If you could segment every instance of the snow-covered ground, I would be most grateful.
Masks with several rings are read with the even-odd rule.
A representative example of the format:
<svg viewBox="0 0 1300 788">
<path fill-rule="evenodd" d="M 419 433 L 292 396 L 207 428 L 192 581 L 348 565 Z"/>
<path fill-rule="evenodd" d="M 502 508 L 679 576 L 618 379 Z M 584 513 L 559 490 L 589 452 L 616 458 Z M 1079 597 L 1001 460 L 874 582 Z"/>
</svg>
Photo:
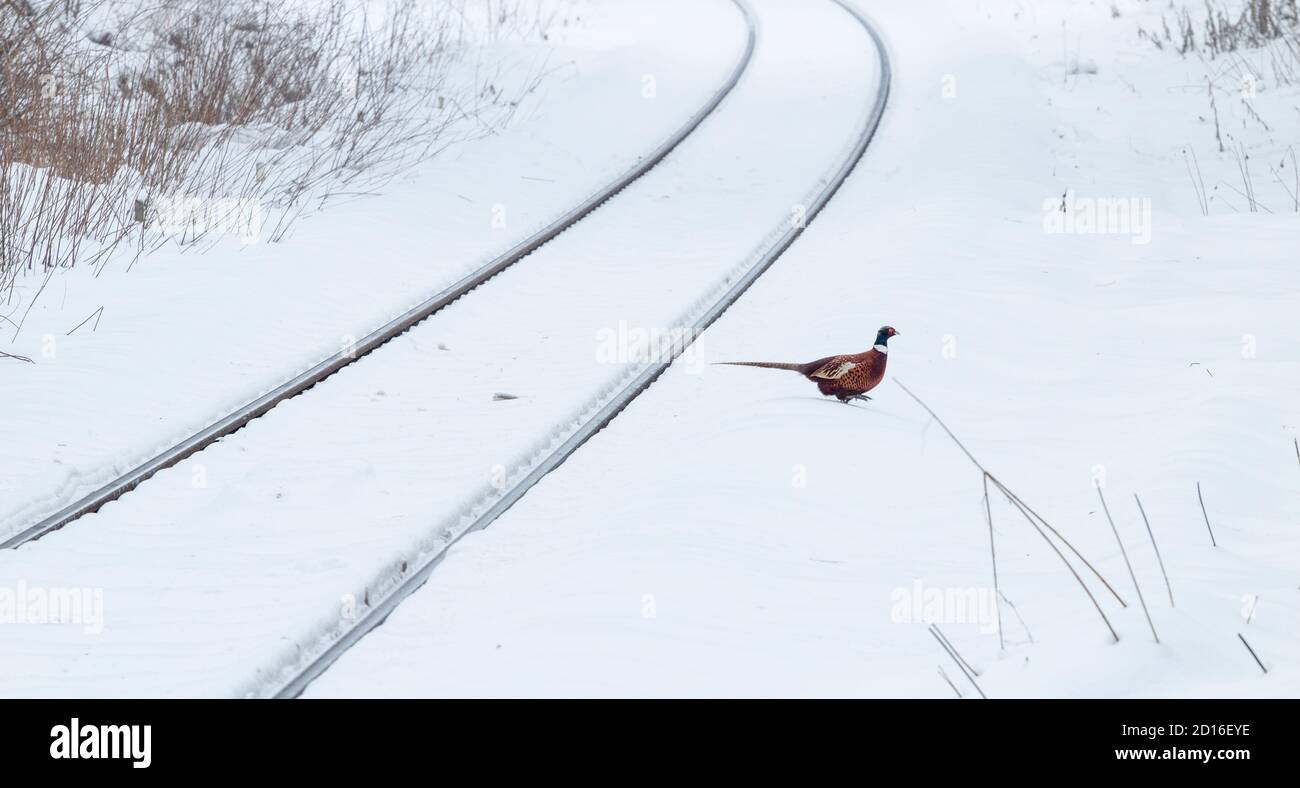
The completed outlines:
<svg viewBox="0 0 1300 788">
<path fill-rule="evenodd" d="M 716 113 L 661 164 L 585 221 L 444 311 L 315 389 L 76 524 L 0 556 L 0 570 L 37 588 L 103 588 L 103 631 L 90 635 L 78 628 L 1 629 L 0 690 L 7 693 L 208 695 L 260 690 L 260 680 L 392 575 L 396 564 L 430 541 L 534 459 L 535 452 L 627 374 L 634 345 L 619 342 L 619 332 L 670 327 L 746 265 L 764 239 L 787 228 L 793 206 L 806 202 L 855 141 L 876 95 L 876 55 L 865 32 L 832 3 L 806 7 L 777 0 L 756 2 L 762 37 L 746 75 Z M 698 47 L 724 45 L 734 56 L 745 37 L 734 16 L 698 17 Z M 808 40 L 820 41 L 819 57 L 807 57 Z"/>
<path fill-rule="evenodd" d="M 501 72 L 500 92 L 513 96 L 539 72 L 547 75 L 503 131 L 455 146 L 373 197 L 341 202 L 298 223 L 288 242 L 244 244 L 234 235 L 207 253 L 160 252 L 138 261 L 129 272 L 111 267 L 99 276 L 86 267 L 55 275 L 26 312 L 45 279 L 34 274 L 21 281 L 0 312 L 0 350 L 33 358 L 33 365 L 0 358 L 0 539 L 62 507 L 354 341 L 512 247 L 623 173 L 676 130 L 706 102 L 735 65 L 746 37 L 743 19 L 732 3 L 672 0 L 649 7 L 633 0 L 569 3 L 556 15 L 547 42 L 497 41 L 466 57 L 461 68 Z M 452 130 L 449 139 L 478 135 L 473 119 Z"/>
<path fill-rule="evenodd" d="M 1217 148 L 1204 77 L 1222 66 L 1157 50 L 1136 36 L 1164 10 L 1141 2 L 1019 2 L 865 3 L 889 41 L 894 70 L 890 110 L 862 165 L 799 242 L 655 385 L 499 520 L 455 545 L 427 584 L 309 688 L 308 695 L 782 695 L 953 696 L 939 665 L 967 698 L 975 692 L 919 619 L 934 617 L 991 696 L 1300 696 L 1300 465 L 1292 441 L 1300 432 L 1300 338 L 1295 332 L 1297 215 L 1271 175 L 1300 129 L 1300 90 L 1258 79 L 1251 93 L 1218 95 L 1221 128 L 1251 151 L 1257 195 L 1273 212 L 1246 213 L 1235 155 Z M 842 151 L 872 95 L 870 41 L 830 2 L 755 0 L 763 28 L 753 70 L 701 131 L 647 178 L 536 256 L 319 388 L 74 526 L 0 557 L 0 577 L 35 586 L 102 591 L 103 627 L 0 626 L 0 695 L 205 695 L 249 692 L 413 548 L 511 472 L 624 370 L 608 356 L 610 331 L 669 328 L 803 198 Z M 820 399 L 809 383 L 787 372 L 707 366 L 709 360 L 799 361 L 866 348 L 884 323 L 898 327 L 888 370 L 924 398 L 983 463 L 1090 558 L 1130 605 L 1123 609 L 1085 573 L 1121 640 L 1117 643 L 1054 553 L 1003 500 L 992 499 L 1005 647 L 998 646 L 980 472 L 890 379 L 862 406 Z M 711 73 L 725 72 L 742 34 L 725 4 L 689 3 L 681 51 L 702 56 L 706 39 L 733 37 Z M 1161 640 L 1155 644 L 1094 488 L 1101 483 Z M 1103 233 L 1083 232 L 1097 198 L 1125 201 Z M 1140 493 L 1167 570 L 1174 606 L 1132 496 Z M 1210 199 L 1205 217 L 1182 151 L 1194 151 Z M 433 223 L 383 243 L 427 244 Z M 1212 548 L 1196 494 L 1199 481 L 1218 544 Z M 572 99 L 600 104 L 607 94 L 581 86 Z M 1238 637 L 1245 636 L 1270 671 L 1263 675 Z M 425 198 L 414 181 L 396 204 Z M 154 379 L 142 361 L 131 383 Z M 324 216 L 340 233 L 351 216 Z"/>
<path fill-rule="evenodd" d="M 891 108 L 862 168 L 800 242 L 702 340 L 704 359 L 800 360 L 864 349 L 883 322 L 896 326 L 889 370 L 929 402 L 982 462 L 1091 557 L 1129 603 L 1125 611 L 1091 582 L 1121 638 L 1118 645 L 1055 556 L 1004 501 L 993 500 L 1001 588 L 1017 610 L 1003 609 L 1006 650 L 987 626 L 989 607 L 962 608 L 966 599 L 990 600 L 990 560 L 979 473 L 901 389 L 887 382 L 864 408 L 819 401 L 808 383 L 788 373 L 712 366 L 703 376 L 675 367 L 602 433 L 490 528 L 459 543 L 428 584 L 310 688 L 308 695 L 841 695 L 953 697 L 939 664 L 968 698 L 975 692 L 919 620 L 933 614 L 990 696 L 1295 696 L 1300 693 L 1300 471 L 1292 442 L 1300 428 L 1300 339 L 1295 330 L 1297 216 L 1267 170 L 1297 135 L 1296 89 L 1271 85 L 1252 99 L 1273 133 L 1254 133 L 1230 95 L 1217 103 L 1253 152 L 1256 186 L 1277 214 L 1246 213 L 1234 158 L 1217 153 L 1203 85 L 1207 64 L 1155 51 L 1134 37 L 1138 21 L 1151 25 L 1146 3 L 1067 3 L 868 3 L 890 41 L 896 70 Z M 1149 199 L 1153 212 L 1149 244 L 1132 243 L 1130 236 L 1046 233 L 1043 204 L 1071 188 L 1079 198 Z M 1100 478 L 1162 642 L 1155 645 L 1092 484 Z M 1222 196 L 1203 219 L 1183 163 L 1182 146 L 1195 148 L 1208 187 Z M 1172 607 L 1132 493 L 1140 493 L 1169 572 Z M 1211 548 L 1195 492 L 1199 480 L 1219 545 Z M 1066 59 L 1094 61 L 1098 73 L 1064 76 Z M 1264 677 L 1237 635 L 1244 635 L 1270 670 Z"/>
</svg>

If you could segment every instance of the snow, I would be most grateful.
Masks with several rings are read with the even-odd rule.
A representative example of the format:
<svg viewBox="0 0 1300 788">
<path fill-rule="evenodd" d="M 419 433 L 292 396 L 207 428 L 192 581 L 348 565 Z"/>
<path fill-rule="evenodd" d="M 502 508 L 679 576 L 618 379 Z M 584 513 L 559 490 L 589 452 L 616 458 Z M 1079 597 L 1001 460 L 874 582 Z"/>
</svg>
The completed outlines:
<svg viewBox="0 0 1300 788">
<path fill-rule="evenodd" d="M 580 414 L 638 367 L 599 357 L 603 335 L 623 321 L 639 330 L 673 326 L 744 267 L 767 236 L 788 226 L 793 205 L 819 187 L 819 179 L 845 156 L 875 96 L 874 53 L 861 30 L 843 25 L 844 13 L 830 5 L 812 10 L 769 0 L 761 4 L 764 46 L 724 106 L 663 163 L 584 222 L 421 326 L 194 458 L 88 518 L 0 557 L 0 568 L 36 586 L 105 588 L 103 634 L 92 639 L 69 629 L 0 633 L 6 639 L 0 692 L 154 695 L 258 693 L 264 677 L 337 621 L 344 610 L 390 579 L 397 565 L 495 492 L 493 482 L 519 473 Z M 717 29 L 692 29 L 701 41 L 730 40 L 733 63 L 745 33 L 736 16 L 720 16 Z M 803 43 L 817 36 L 828 57 L 808 60 Z M 500 392 L 520 398 L 498 402 Z"/>
<path fill-rule="evenodd" d="M 574 26 L 557 27 L 547 45 L 517 41 L 489 44 L 462 62 L 465 70 L 502 71 L 501 90 L 509 96 L 541 69 L 549 74 L 506 131 L 457 145 L 386 189 L 382 197 L 341 202 L 299 223 L 288 243 L 244 245 L 234 236 L 204 254 L 165 251 L 98 275 L 89 267 L 59 273 L 26 311 L 44 278 L 28 276 L 4 307 L 5 351 L 33 358 L 35 366 L 1 359 L 0 420 L 0 539 L 10 535 L 94 489 L 333 353 L 486 263 L 613 180 L 681 126 L 706 100 L 735 65 L 745 34 L 741 16 L 729 2 L 661 4 L 654 13 L 632 0 L 570 7 Z M 724 46 L 699 46 L 698 38 L 677 33 L 687 20 L 697 20 L 702 30 L 716 30 Z M 454 139 L 478 134 L 469 122 L 451 132 Z M 654 99 L 642 96 L 646 74 L 655 76 Z"/>
<path fill-rule="evenodd" d="M 1231 198 L 1233 160 L 1216 153 L 1211 129 L 1197 120 L 1204 94 L 1183 93 L 1206 65 L 1133 45 L 1133 15 L 1112 19 L 1106 4 L 951 4 L 951 15 L 904 4 L 871 4 L 895 56 L 894 97 L 864 165 L 797 245 L 701 339 L 703 360 L 801 360 L 862 349 L 883 322 L 898 327 L 889 370 L 923 396 L 985 465 L 1074 542 L 1130 603 L 1124 610 L 1091 583 L 1122 639 L 1117 643 L 1048 547 L 1004 501 L 993 500 L 1001 587 L 1017 611 L 1003 609 L 1006 652 L 988 628 L 949 607 L 939 621 L 990 697 L 1271 697 L 1300 695 L 1297 577 L 1297 388 L 1295 215 L 1236 214 L 1223 202 L 1202 219 L 1179 150 L 1193 145 L 1210 184 Z M 818 401 L 807 382 L 785 372 L 709 366 L 702 376 L 677 367 L 493 526 L 458 543 L 427 585 L 308 689 L 308 696 L 737 695 L 953 697 L 939 664 L 968 698 L 977 695 L 913 613 L 933 594 L 987 590 L 992 582 L 979 472 L 905 394 L 888 380 L 865 408 Z M 1120 236 L 1044 233 L 1042 203 L 1069 188 L 1081 195 L 1149 198 L 1155 216 L 1149 245 Z M 1092 484 L 1099 476 L 1162 642 L 1154 644 Z M 1074 43 L 1101 65 L 1095 77 L 1059 78 L 1062 19 Z M 1268 116 L 1281 140 L 1296 138 L 1295 89 L 1276 88 Z M 1170 574 L 1172 608 L 1132 493 L 1140 494 Z M 1219 546 L 1211 548 L 1195 493 L 1200 481 Z M 1242 633 L 1270 669 L 1264 677 L 1237 635 Z M 1254 134 L 1258 160 L 1277 152 L 1273 142 Z M 1273 184 L 1268 202 L 1282 209 L 1286 196 Z M 955 78 L 956 95 L 944 98 L 945 76 Z"/>
<path fill-rule="evenodd" d="M 309 688 L 308 696 L 952 696 L 941 665 L 967 698 L 976 694 L 921 622 L 943 600 L 939 623 L 991 697 L 1299 696 L 1300 470 L 1292 441 L 1300 431 L 1300 339 L 1294 331 L 1296 215 L 1267 173 L 1297 134 L 1296 88 L 1267 83 L 1250 106 L 1271 124 L 1265 133 L 1231 97 L 1218 100 L 1224 127 L 1251 147 L 1260 199 L 1277 213 L 1246 213 L 1232 151 L 1218 152 L 1203 85 L 1211 64 L 1155 50 L 1135 34 L 1159 14 L 1138 2 L 1094 3 L 986 1 L 976 4 L 863 3 L 888 39 L 894 70 L 890 109 L 863 163 L 803 237 L 649 390 L 489 528 L 460 540 L 425 585 Z M 608 363 L 600 343 L 622 329 L 671 329 L 729 276 L 836 164 L 874 94 L 869 39 L 833 4 L 755 0 L 762 28 L 752 70 L 711 120 L 657 169 L 572 231 L 414 331 L 97 514 L 0 558 L 0 574 L 35 586 L 103 589 L 104 629 L 0 626 L 0 695 L 254 695 L 351 605 L 523 467 L 636 365 Z M 891 378 L 918 392 L 982 463 L 1077 546 L 1130 604 L 1123 609 L 1085 574 L 1120 638 L 1117 644 L 1058 558 L 1003 499 L 992 499 L 1000 587 L 1005 651 L 986 620 L 991 567 L 980 472 Z M 866 349 L 881 324 L 895 325 L 886 380 L 861 406 L 820 399 L 809 382 L 785 371 L 707 366 L 714 360 L 798 361 Z M 356 237 L 361 203 L 323 215 L 350 248 L 428 249 L 433 223 L 416 226 L 429 183 L 415 181 L 373 202 L 412 220 L 406 235 Z M 711 62 L 721 76 L 741 36 L 725 4 L 698 4 L 655 30 L 675 40 L 682 73 L 722 35 L 734 45 Z M 1150 212 L 1150 233 L 1059 232 L 1051 210 L 1068 192 L 1077 218 L 1111 197 Z M 1100 482 L 1161 640 L 1155 644 L 1096 494 Z M 625 87 L 575 85 L 572 106 L 606 107 Z M 605 130 L 612 158 L 636 149 L 626 114 Z M 534 137 L 526 128 L 465 148 L 511 154 Z M 1213 200 L 1203 217 L 1182 150 L 1194 150 Z M 1173 607 L 1132 495 L 1140 495 L 1170 578 Z M 128 376 L 106 371 L 93 381 L 155 381 L 145 359 Z M 590 26 L 632 27 L 629 2 Z M 101 324 L 98 341 L 127 347 L 131 337 Z M 1212 548 L 1196 495 L 1199 482 L 1218 545 Z M 187 309 L 212 310 L 211 293 L 194 292 Z M 1237 635 L 1244 635 L 1270 670 L 1263 676 Z M 313 248 L 306 226 L 284 253 Z M 584 161 L 562 161 L 554 171 L 588 173 Z M 250 363 L 247 338 L 226 352 Z M 141 318 L 140 342 L 160 334 Z"/>
</svg>

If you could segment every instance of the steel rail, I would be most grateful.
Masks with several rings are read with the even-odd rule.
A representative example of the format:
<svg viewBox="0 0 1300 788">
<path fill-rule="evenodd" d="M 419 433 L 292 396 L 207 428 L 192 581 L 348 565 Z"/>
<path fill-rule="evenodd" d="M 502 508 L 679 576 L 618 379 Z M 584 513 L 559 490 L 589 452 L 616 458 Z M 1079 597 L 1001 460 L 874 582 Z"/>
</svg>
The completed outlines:
<svg viewBox="0 0 1300 788">
<path fill-rule="evenodd" d="M 654 382 L 689 345 L 673 348 L 672 357 L 649 365 L 607 401 L 520 480 L 505 491 L 490 507 L 436 550 L 422 557 L 411 573 L 383 594 L 311 659 L 290 670 L 282 670 L 278 683 L 266 694 L 281 699 L 297 697 L 344 653 L 385 620 L 397 606 L 425 583 L 453 545 L 467 534 L 487 527 L 520 499 L 545 476 L 559 466 L 592 436 L 607 425 L 633 400 L 651 386 Z M 867 30 L 877 52 L 880 72 L 880 86 L 866 123 L 846 157 L 807 209 L 804 222 L 791 224 L 757 259 L 750 269 L 704 312 L 691 328 L 690 336 L 696 337 L 719 318 L 795 241 L 838 191 L 862 158 L 880 123 L 887 103 L 892 73 L 886 45 L 870 18 L 844 0 L 833 0 Z"/>
<path fill-rule="evenodd" d="M 272 410 L 278 404 L 301 394 L 400 335 L 526 257 L 598 209 L 602 205 L 660 163 L 710 116 L 738 83 L 751 62 L 757 39 L 757 24 L 750 9 L 740 0 L 731 0 L 743 16 L 747 31 L 745 49 L 725 82 L 682 127 L 621 176 L 535 234 L 498 257 L 345 348 L 81 498 L 0 540 L 0 549 L 16 548 L 57 530 L 128 493 L 160 471 L 173 466 Z"/>
</svg>

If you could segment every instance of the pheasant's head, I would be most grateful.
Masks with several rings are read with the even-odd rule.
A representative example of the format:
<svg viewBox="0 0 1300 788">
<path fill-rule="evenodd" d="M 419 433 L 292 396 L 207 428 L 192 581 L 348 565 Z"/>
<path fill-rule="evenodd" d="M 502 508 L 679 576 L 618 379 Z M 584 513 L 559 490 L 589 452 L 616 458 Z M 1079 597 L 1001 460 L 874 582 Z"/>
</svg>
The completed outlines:
<svg viewBox="0 0 1300 788">
<path fill-rule="evenodd" d="M 899 333 L 892 327 L 887 325 L 882 327 L 879 329 L 874 345 L 887 346 L 888 340 Z"/>
</svg>

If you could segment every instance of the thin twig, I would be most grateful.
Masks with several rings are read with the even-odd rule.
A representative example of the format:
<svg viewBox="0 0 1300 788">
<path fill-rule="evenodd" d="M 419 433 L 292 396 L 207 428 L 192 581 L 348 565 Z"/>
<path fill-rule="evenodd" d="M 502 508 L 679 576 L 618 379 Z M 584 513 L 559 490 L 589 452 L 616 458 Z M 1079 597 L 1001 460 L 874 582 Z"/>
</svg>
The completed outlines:
<svg viewBox="0 0 1300 788">
<path fill-rule="evenodd" d="M 1162 558 L 1152 530 L 1139 498 L 1135 492 L 1135 499 L 1147 530 L 1155 552 L 1166 585 L 1171 607 L 1175 607 L 1172 590 Z"/>
<path fill-rule="evenodd" d="M 938 667 L 938 671 L 941 676 L 955 692 L 958 698 L 962 698 L 964 696 L 952 681 L 944 670 L 941 664 Z"/>
<path fill-rule="evenodd" d="M 90 320 L 92 318 L 96 318 L 95 328 L 97 328 L 98 322 L 98 316 L 102 314 L 104 307 L 102 306 L 89 315 L 74 328 L 65 334 L 65 336 L 69 336 Z"/>
<path fill-rule="evenodd" d="M 1208 216 L 1208 205 L 1203 192 L 1204 188 L 1203 181 L 1198 185 L 1197 175 L 1193 174 L 1191 161 L 1188 156 L 1188 151 L 1184 147 L 1184 161 L 1196 195 L 1197 196 L 1198 206 L 1203 216 Z"/>
<path fill-rule="evenodd" d="M 1127 608 L 1127 604 L 1117 591 L 1081 553 L 1056 529 L 995 478 L 990 475 L 990 479 L 998 488 L 1015 501 L 1016 505 L 1023 508 L 1033 518 L 1052 533 L 1059 540 L 1068 547 L 1071 551 L 1098 579 L 1114 597 L 1122 607 Z"/>
<path fill-rule="evenodd" d="M 1264 665 L 1254 650 L 1242 635 L 1238 633 L 1239 638 L 1264 673 L 1267 674 L 1268 670 Z"/>
<path fill-rule="evenodd" d="M 1101 485 L 1096 486 L 1097 491 L 1105 514 L 1114 534 L 1134 585 L 1141 606 L 1147 619 L 1156 643 L 1160 642 L 1146 604 L 1134 571 L 1121 538 L 1105 501 Z"/>
<path fill-rule="evenodd" d="M 1079 584 L 1079 588 L 1083 588 L 1083 593 L 1087 594 L 1088 600 L 1097 611 L 1097 615 L 1101 615 L 1101 619 L 1106 625 L 1106 629 L 1109 629 L 1110 635 L 1114 638 L 1115 642 L 1119 642 L 1119 633 L 1115 632 L 1115 628 L 1110 625 L 1110 619 L 1106 617 L 1106 612 L 1101 609 L 1101 603 L 1097 602 L 1097 598 L 1093 596 L 1092 591 L 1079 575 L 1079 573 L 1065 556 L 1057 546 L 1039 524 L 1040 523 L 1044 525 L 1061 540 L 1066 547 L 1070 547 L 1070 549 L 1092 572 L 1101 582 L 1119 601 L 1123 605 L 1127 606 L 1123 600 L 1111 585 L 1107 583 L 1105 577 L 1102 577 L 1100 572 L 1088 562 L 1088 559 L 1084 558 L 1074 546 L 1054 528 L 1048 524 L 1048 521 L 1035 514 L 1032 510 L 1003 484 L 985 468 L 975 458 L 957 438 L 944 422 L 933 410 L 916 395 L 912 393 L 910 389 L 901 382 L 898 378 L 894 378 L 894 382 L 903 390 L 907 392 L 907 397 L 911 397 L 931 416 L 948 435 L 966 455 L 976 467 L 983 471 L 988 480 L 993 482 L 993 484 L 1002 494 L 1006 495 L 1006 499 L 1014 506 L 1021 510 L 1021 513 L 1028 522 L 1039 534 L 1057 556 L 1074 577 L 1075 581 Z"/>
<path fill-rule="evenodd" d="M 1212 546 L 1217 547 L 1217 542 L 1215 539 L 1205 507 L 1201 490 L 1201 486 L 1199 482 L 1197 482 L 1197 488 L 1198 498 L 1209 533 L 1212 541 Z"/>
<path fill-rule="evenodd" d="M 1204 185 L 1204 181 L 1202 173 L 1199 167 L 1199 161 L 1193 148 L 1191 152 L 1192 161 L 1196 172 L 1196 177 L 1200 184 L 1200 191 L 1203 210 L 1203 215 L 1209 216 L 1207 192 Z"/>
<path fill-rule="evenodd" d="M 978 676 L 982 673 L 975 668 L 958 653 L 956 648 L 936 624 L 931 624 L 935 631 L 943 641 L 953 652 L 961 662 L 973 675 Z"/>
<path fill-rule="evenodd" d="M 1000 589 L 998 577 L 995 542 L 988 488 L 988 478 L 987 473 L 983 478 L 983 497 L 989 531 L 992 566 L 993 582 L 995 593 L 995 601 L 996 621 L 998 630 L 1000 649 L 1005 651 L 1005 642 L 1002 630 L 1000 610 Z"/>
<path fill-rule="evenodd" d="M 894 382 L 898 385 L 932 417 L 952 440 L 993 484 L 1030 518 L 1039 522 L 1061 541 L 1099 580 L 1124 608 L 1128 606 L 1113 587 L 1087 559 L 1058 531 L 1006 487 L 981 464 L 930 407 L 895 377 Z"/>
<path fill-rule="evenodd" d="M 982 698 L 987 699 L 987 695 L 982 690 L 979 686 L 974 677 L 966 668 L 959 656 L 946 644 L 938 632 L 936 627 L 932 624 L 930 627 L 930 632 L 940 645 L 950 656 L 979 693 Z"/>
<path fill-rule="evenodd" d="M 34 364 L 34 361 L 28 357 L 16 354 L 0 351 L 0 358 L 9 358 Z"/>
<path fill-rule="evenodd" d="M 1009 502 L 1018 509 L 1065 565 L 1077 582 L 1085 592 L 1106 625 L 1115 642 L 1119 641 L 1118 634 L 1105 614 L 1095 596 L 1074 567 L 1055 544 L 1031 517 L 1029 512 L 1019 502 L 1003 489 L 999 487 L 1007 497 Z"/>
<path fill-rule="evenodd" d="M 1011 609 L 1019 622 L 1027 637 L 1030 644 L 1035 644 L 1032 633 L 1028 628 L 1026 623 L 1016 607 L 1005 595 L 999 592 L 999 596 L 1004 603 Z"/>
</svg>

